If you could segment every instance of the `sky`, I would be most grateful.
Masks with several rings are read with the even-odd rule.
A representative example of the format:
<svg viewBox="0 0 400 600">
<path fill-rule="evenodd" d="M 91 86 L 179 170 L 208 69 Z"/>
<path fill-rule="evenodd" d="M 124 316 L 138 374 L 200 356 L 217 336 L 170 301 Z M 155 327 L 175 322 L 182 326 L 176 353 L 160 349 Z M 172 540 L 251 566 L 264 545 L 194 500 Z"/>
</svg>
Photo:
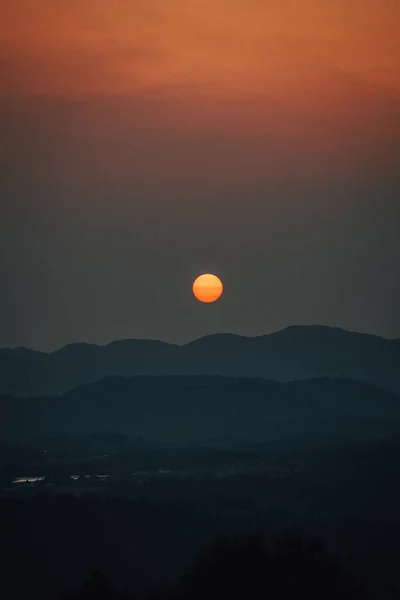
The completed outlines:
<svg viewBox="0 0 400 600">
<path fill-rule="evenodd" d="M 294 324 L 323 324 L 390 337 L 400 337 L 400 5 L 398 0 L 78 0 L 4 0 L 0 5 L 0 162 L 0 347 L 25 346 L 49 351 L 71 342 L 105 343 L 120 338 L 154 338 L 180 343 L 217 331 L 256 336 Z M 202 305 L 192 297 L 192 281 L 203 272 L 217 273 L 224 283 L 224 295 L 214 305 Z"/>
</svg>

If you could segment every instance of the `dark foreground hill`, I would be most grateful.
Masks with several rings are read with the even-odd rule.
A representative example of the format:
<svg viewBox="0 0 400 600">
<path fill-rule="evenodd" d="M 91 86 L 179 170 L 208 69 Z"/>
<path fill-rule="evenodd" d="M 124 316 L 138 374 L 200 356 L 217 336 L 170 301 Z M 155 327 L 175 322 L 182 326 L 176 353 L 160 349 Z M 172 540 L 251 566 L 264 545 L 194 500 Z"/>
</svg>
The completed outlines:
<svg viewBox="0 0 400 600">
<path fill-rule="evenodd" d="M 48 354 L 25 349 L 0 349 L 0 393 L 19 396 L 48 395 L 60 394 L 79 385 L 90 383 L 112 375 L 130 377 L 137 375 L 193 375 L 212 374 L 242 377 L 259 377 L 280 381 L 327 377 L 334 378 L 348 378 L 368 382 L 394 393 L 400 393 L 400 340 L 393 340 L 321 326 L 300 327 L 295 326 L 264 336 L 249 338 L 228 334 L 220 334 L 205 337 L 182 346 L 149 340 L 129 340 L 117 341 L 104 346 L 85 344 L 73 344 Z"/>
<path fill-rule="evenodd" d="M 400 398 L 371 385 L 356 381 L 324 379 L 283 383 L 246 378 L 238 379 L 217 376 L 169 377 L 145 377 L 127 378 L 112 377 L 78 388 L 56 397 L 19 398 L 4 396 L 0 398 L 0 435 L 3 440 L 30 438 L 45 436 L 80 436 L 109 432 L 141 437 L 153 441 L 179 442 L 229 438 L 258 441 L 291 439 L 301 437 L 314 438 L 356 439 L 397 434 L 400 426 Z"/>
</svg>

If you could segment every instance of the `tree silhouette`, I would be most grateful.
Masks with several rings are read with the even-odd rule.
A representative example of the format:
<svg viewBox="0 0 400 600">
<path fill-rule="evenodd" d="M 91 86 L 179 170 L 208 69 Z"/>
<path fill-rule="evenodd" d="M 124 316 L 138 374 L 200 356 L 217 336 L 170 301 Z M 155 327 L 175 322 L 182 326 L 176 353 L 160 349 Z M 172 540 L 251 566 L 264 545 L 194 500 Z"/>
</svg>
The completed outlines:
<svg viewBox="0 0 400 600">
<path fill-rule="evenodd" d="M 274 539 L 267 545 L 259 535 L 238 535 L 231 539 L 226 538 L 215 542 L 198 556 L 196 561 L 181 579 L 177 597 L 193 600 L 229 600 L 233 599 L 274 600 L 339 600 L 360 598 L 364 597 L 334 558 L 326 551 L 321 543 L 313 540 L 307 540 L 298 535 L 286 534 Z"/>
<path fill-rule="evenodd" d="M 366 595 L 355 584 L 342 568 L 339 562 L 327 551 L 322 543 L 317 540 L 309 540 L 299 534 L 287 533 L 271 539 L 268 543 L 258 534 L 243 534 L 217 540 L 200 552 L 191 563 L 186 573 L 181 577 L 176 586 L 155 592 L 146 596 L 146 600 L 325 600 L 366 600 Z M 112 588 L 107 578 L 99 571 L 93 571 L 76 597 L 75 600 L 134 600 L 133 596 L 116 593 Z"/>
<path fill-rule="evenodd" d="M 115 595 L 108 579 L 100 570 L 93 570 L 76 598 L 79 600 L 114 600 Z"/>
</svg>

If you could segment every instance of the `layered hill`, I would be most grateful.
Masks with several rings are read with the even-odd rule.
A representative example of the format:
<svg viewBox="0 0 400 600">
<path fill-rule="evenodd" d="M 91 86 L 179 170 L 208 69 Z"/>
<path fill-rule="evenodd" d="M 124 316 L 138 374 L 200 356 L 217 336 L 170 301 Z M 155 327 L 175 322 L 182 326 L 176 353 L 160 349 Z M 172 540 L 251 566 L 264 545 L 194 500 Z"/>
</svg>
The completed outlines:
<svg viewBox="0 0 400 600">
<path fill-rule="evenodd" d="M 352 440 L 396 435 L 400 430 L 400 398 L 366 383 L 348 380 L 324 379 L 281 383 L 260 379 L 240 378 L 226 378 L 218 376 L 166 377 L 144 377 L 129 378 L 111 377 L 101 381 L 83 386 L 56 397 L 17 398 L 10 396 L 0 396 L 0 436 L 2 440 L 18 440 L 40 437 L 72 437 L 109 433 L 139 436 L 151 441 L 176 442 L 218 440 L 230 438 L 255 441 L 282 441 L 294 438 Z"/>
<path fill-rule="evenodd" d="M 230 334 L 218 334 L 204 337 L 182 346 L 151 340 L 121 340 L 102 346 L 82 343 L 69 345 L 51 353 L 44 353 L 23 348 L 0 350 L 0 393 L 24 397 L 36 395 L 57 395 L 81 385 L 97 381 L 107 376 L 164 375 L 192 375 L 211 374 L 227 376 L 254 377 L 283 381 L 324 377 L 357 379 L 400 394 L 400 339 L 393 340 L 322 326 L 294 326 L 277 332 L 262 336 L 249 338 Z"/>
</svg>

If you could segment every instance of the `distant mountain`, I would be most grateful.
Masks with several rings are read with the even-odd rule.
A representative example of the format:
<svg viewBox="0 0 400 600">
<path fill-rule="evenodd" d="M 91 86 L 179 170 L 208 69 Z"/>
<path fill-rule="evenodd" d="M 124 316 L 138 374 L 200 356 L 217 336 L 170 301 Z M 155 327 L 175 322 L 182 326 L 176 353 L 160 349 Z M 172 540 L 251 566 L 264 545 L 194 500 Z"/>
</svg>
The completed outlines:
<svg viewBox="0 0 400 600">
<path fill-rule="evenodd" d="M 216 374 L 225 376 L 258 377 L 280 381 L 326 377 L 355 379 L 371 383 L 394 393 L 400 393 L 400 339 L 393 340 L 322 326 L 294 326 L 265 336 L 249 338 L 230 334 L 218 334 L 204 337 L 182 346 L 149 340 L 128 340 L 116 341 L 104 346 L 85 344 L 73 344 L 49 354 L 34 351 L 23 348 L 0 350 L 0 393 L 8 393 L 18 396 L 47 395 L 58 395 L 79 385 L 93 382 L 112 375 L 129 377 L 137 375 L 179 375 Z"/>
<path fill-rule="evenodd" d="M 258 379 L 243 378 L 239 379 L 216 376 L 193 376 L 145 377 L 127 378 L 113 377 L 75 389 L 57 397 L 25 398 L 0 396 L 0 439 L 5 440 L 19 440 L 38 437 L 69 437 L 109 433 L 128 435 L 153 441 L 179 442 L 234 438 L 252 441 L 276 441 L 301 437 L 345 440 L 395 435 L 400 431 L 400 398 L 371 385 L 355 381 L 324 379 L 281 383 Z"/>
</svg>

